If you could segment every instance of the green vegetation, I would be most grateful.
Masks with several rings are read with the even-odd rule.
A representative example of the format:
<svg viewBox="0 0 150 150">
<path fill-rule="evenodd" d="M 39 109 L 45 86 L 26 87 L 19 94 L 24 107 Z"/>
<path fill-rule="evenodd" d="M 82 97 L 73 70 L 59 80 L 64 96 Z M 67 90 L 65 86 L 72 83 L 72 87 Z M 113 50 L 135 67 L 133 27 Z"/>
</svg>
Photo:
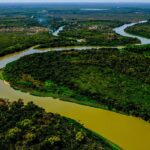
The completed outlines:
<svg viewBox="0 0 150 150">
<path fill-rule="evenodd" d="M 51 37 L 48 33 L 40 33 L 32 35 L 28 35 L 25 33 L 0 33 L 0 56 L 4 56 L 4 55 L 20 51 L 24 50 L 30 47 L 41 43 L 41 44 L 46 43 L 50 41 Z"/>
<path fill-rule="evenodd" d="M 3 10 L 0 6 L 0 13 L 4 14 L 0 17 L 0 56 L 4 56 L 4 55 L 24 50 L 32 46 L 48 43 L 55 43 L 56 39 L 52 36 L 51 32 L 52 32 L 58 28 L 59 26 L 63 25 L 63 22 L 61 18 L 57 17 L 58 18 L 53 17 L 49 17 L 42 13 L 43 12 L 39 13 L 34 9 L 28 10 L 20 9 L 19 7 L 12 9 L 8 8 L 10 9 Z"/>
<path fill-rule="evenodd" d="M 0 80 L 3 80 L 2 70 L 0 70 Z"/>
<path fill-rule="evenodd" d="M 52 7 L 43 5 L 44 6 L 35 5 L 32 9 L 32 4 L 30 10 L 27 8 L 30 6 L 23 6 L 19 7 L 19 5 L 15 5 L 11 8 L 8 6 L 4 6 L 7 8 L 0 7 L 0 13 L 2 14 L 0 17 L 0 56 L 4 56 L 4 55 L 24 50 L 32 46 L 39 45 L 39 48 L 51 47 L 70 46 L 112 46 L 125 45 L 138 43 L 140 42 L 136 39 L 129 38 L 118 35 L 112 29 L 123 24 L 127 21 L 116 21 L 116 19 L 110 20 L 101 20 L 96 17 L 89 18 L 84 14 L 89 14 L 92 12 L 86 12 L 82 15 L 84 11 L 77 8 L 71 8 L 76 12 L 77 16 L 80 14 L 79 18 L 73 17 L 73 11 L 68 8 L 68 6 L 65 6 L 58 10 L 57 5 L 52 10 Z M 59 37 L 55 37 L 51 34 L 61 26 L 65 26 L 64 30 L 60 33 Z M 93 11 L 92 15 L 96 14 Z"/>
<path fill-rule="evenodd" d="M 80 103 L 97 107 L 105 107 L 110 110 L 121 112 L 139 117 L 140 117 L 146 120 L 150 120 L 150 61 L 149 57 L 136 53 L 130 52 L 124 50 L 110 49 L 101 49 L 97 50 L 93 49 L 91 50 L 78 51 L 74 50 L 70 51 L 53 52 L 49 52 L 41 54 L 37 54 L 26 56 L 15 62 L 8 64 L 4 70 L 3 75 L 6 80 L 11 83 L 12 86 L 19 89 L 26 90 L 31 92 L 33 89 L 33 94 L 39 94 L 59 97 L 68 100 Z"/>
<path fill-rule="evenodd" d="M 130 27 L 126 29 L 126 32 L 136 35 L 142 36 L 148 38 L 150 38 L 150 20 L 149 22 L 141 24 L 138 24 L 134 26 Z"/>
<path fill-rule="evenodd" d="M 143 54 L 148 57 L 150 56 L 150 45 L 149 44 L 147 45 L 130 45 L 124 48 L 126 51 L 132 52 L 140 54 Z"/>
<path fill-rule="evenodd" d="M 104 20 L 106 21 L 100 20 L 90 20 L 86 21 L 75 21 L 71 22 L 67 25 L 66 25 L 64 30 L 60 33 L 60 36 L 68 37 L 72 39 L 76 40 L 82 45 L 87 45 L 105 46 L 103 45 L 112 46 L 125 45 L 130 44 L 134 44 L 139 42 L 137 39 L 125 37 L 118 35 L 113 31 L 114 28 L 123 24 L 123 22 L 115 21 L 110 21 Z"/>
<path fill-rule="evenodd" d="M 7 27 L 2 27 L 0 30 L 0 56 L 3 56 L 10 53 L 18 52 L 35 45 L 39 45 L 39 48 L 51 47 L 70 46 L 103 46 L 112 46 L 125 45 L 134 43 L 138 43 L 137 39 L 128 38 L 124 37 L 118 35 L 113 32 L 113 28 L 122 24 L 121 22 L 115 21 L 79 21 L 75 20 L 71 21 L 65 21 L 65 22 L 60 19 L 57 20 L 54 18 L 51 24 L 51 30 L 53 30 L 63 24 L 66 24 L 64 31 L 61 32 L 59 37 L 54 37 L 51 33 L 48 33 L 48 28 L 44 28 L 39 26 L 38 27 L 34 26 L 35 22 L 28 24 L 28 22 L 22 27 L 20 27 L 20 19 L 17 19 L 18 23 L 14 21 L 14 22 L 11 27 L 9 23 L 5 20 L 4 25 L 0 24 L 2 26 L 7 25 Z"/>
<path fill-rule="evenodd" d="M 0 17 L 0 56 L 6 55 L 7 54 L 16 52 L 21 51 L 32 46 L 34 46 L 38 44 L 41 44 L 49 42 L 51 38 L 51 35 L 48 34 L 48 29 L 41 25 L 39 23 L 36 19 L 37 18 L 32 18 L 27 15 L 15 14 L 15 12 L 12 16 L 8 15 L 7 17 L 7 12 L 4 16 Z"/>
<path fill-rule="evenodd" d="M 57 114 L 47 113 L 41 108 L 30 102 L 26 106 L 21 100 L 11 103 L 0 98 L 0 149 L 7 149 L 11 150 L 22 149 L 26 150 L 30 149 L 35 150 L 47 150 L 51 149 L 56 150 L 60 149 L 63 150 L 77 150 L 75 149 L 84 150 L 97 150 L 101 149 L 110 150 L 119 150 L 120 148 L 110 142 L 86 129 L 81 125 L 73 120 L 63 117 Z"/>
</svg>

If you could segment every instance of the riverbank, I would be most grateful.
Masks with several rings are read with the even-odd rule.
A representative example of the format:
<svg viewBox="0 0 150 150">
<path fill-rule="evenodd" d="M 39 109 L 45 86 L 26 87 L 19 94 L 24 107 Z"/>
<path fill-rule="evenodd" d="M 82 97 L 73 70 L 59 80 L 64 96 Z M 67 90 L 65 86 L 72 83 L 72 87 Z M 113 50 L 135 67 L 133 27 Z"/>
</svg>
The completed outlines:
<svg viewBox="0 0 150 150">
<path fill-rule="evenodd" d="M 61 95 L 56 94 L 48 92 L 40 92 L 40 91 L 27 88 L 24 87 L 24 88 L 19 87 L 11 85 L 10 83 L 5 80 L 2 80 L 4 83 L 5 84 L 9 86 L 15 90 L 18 91 L 29 94 L 33 96 L 44 98 L 51 97 L 55 99 L 58 99 L 62 101 L 69 102 L 85 106 L 88 106 L 99 109 L 104 109 L 104 110 L 113 112 L 118 113 L 122 115 L 130 116 L 135 117 L 135 116 L 130 115 L 126 113 L 119 111 L 116 110 L 111 108 L 110 110 L 109 107 L 105 105 L 98 103 L 96 101 L 89 99 L 85 97 L 84 101 L 83 98 L 80 102 L 78 99 L 68 97 Z M 135 118 L 141 119 L 139 116 L 139 118 L 137 117 Z"/>
<path fill-rule="evenodd" d="M 134 35 L 144 37 L 148 39 L 150 38 L 150 33 L 149 35 L 150 31 L 150 21 L 146 21 L 140 24 L 137 24 L 128 28 L 125 29 L 126 32 Z"/>
<path fill-rule="evenodd" d="M 126 114 L 136 116 L 148 121 L 150 120 L 149 99 L 148 89 L 150 89 L 148 72 L 147 68 L 149 67 L 149 59 L 141 55 L 134 53 L 123 51 L 120 52 L 118 49 L 94 49 L 90 50 L 79 51 L 75 50 L 68 51 L 46 52 L 48 53 L 30 55 L 22 58 L 19 60 L 7 65 L 4 69 L 4 75 L 6 80 L 11 83 L 12 87 L 17 87 L 17 89 L 26 90 L 31 93 L 35 95 L 50 96 L 60 97 L 67 100 L 85 104 L 85 105 L 89 104 L 90 106 L 103 107 L 113 111 L 122 112 Z M 122 71 L 122 66 L 125 68 Z M 123 63 L 126 61 L 126 64 Z"/>
<path fill-rule="evenodd" d="M 141 44 L 141 45 L 150 44 L 150 39 L 143 37 L 139 35 L 135 35 L 131 33 L 125 32 L 128 31 L 128 28 L 131 28 L 135 26 L 141 25 L 147 22 L 147 20 L 143 20 L 145 21 L 141 21 L 134 23 L 124 24 L 123 26 L 115 28 L 114 31 L 118 34 L 126 37 L 135 38 L 139 40 L 140 40 Z"/>
</svg>

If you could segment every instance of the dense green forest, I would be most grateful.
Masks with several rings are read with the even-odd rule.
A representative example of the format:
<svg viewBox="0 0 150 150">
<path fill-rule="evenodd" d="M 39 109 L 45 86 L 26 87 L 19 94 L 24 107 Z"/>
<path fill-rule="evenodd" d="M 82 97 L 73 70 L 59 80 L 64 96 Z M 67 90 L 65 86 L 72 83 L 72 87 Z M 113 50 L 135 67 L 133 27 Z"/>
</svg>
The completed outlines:
<svg viewBox="0 0 150 150">
<path fill-rule="evenodd" d="M 124 48 L 126 51 L 132 52 L 145 55 L 147 57 L 149 57 L 150 55 L 150 45 L 148 44 L 146 45 L 129 45 Z"/>
<path fill-rule="evenodd" d="M 37 106 L 31 102 L 25 105 L 21 100 L 14 102 L 10 103 L 6 100 L 0 99 L 0 149 L 7 150 L 7 149 L 12 150 L 22 149 L 26 150 L 30 149 L 35 150 L 51 150 L 49 149 L 58 150 L 77 150 L 75 149 L 84 150 L 99 150 L 103 149 L 108 150 L 118 150 L 121 149 L 112 144 L 99 136 L 98 136 L 86 129 L 81 125 L 73 120 L 63 117 L 57 114 L 50 113 L 46 113 L 45 110 Z"/>
<path fill-rule="evenodd" d="M 150 21 L 146 22 L 148 23 L 138 24 L 136 25 L 128 28 L 127 27 L 126 32 L 136 35 L 142 36 L 148 38 L 150 38 Z"/>
<path fill-rule="evenodd" d="M 3 71 L 3 75 L 6 80 L 10 82 L 13 87 L 31 92 L 32 94 L 39 95 L 59 97 L 63 99 L 96 107 L 104 107 L 111 110 L 121 112 L 139 117 L 140 117 L 146 120 L 150 120 L 150 58 L 140 54 L 123 50 L 114 49 L 110 49 L 95 49 L 79 51 L 75 50 L 70 51 L 50 52 L 45 53 L 41 54 L 35 54 L 23 57 L 19 60 L 9 64 L 6 67 Z"/>
</svg>

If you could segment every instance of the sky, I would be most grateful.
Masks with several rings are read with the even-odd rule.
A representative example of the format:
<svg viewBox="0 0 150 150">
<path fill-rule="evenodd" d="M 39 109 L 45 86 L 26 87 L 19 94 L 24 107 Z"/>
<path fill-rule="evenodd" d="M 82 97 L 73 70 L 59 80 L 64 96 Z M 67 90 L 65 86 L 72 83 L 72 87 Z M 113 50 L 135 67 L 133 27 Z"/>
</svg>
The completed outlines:
<svg viewBox="0 0 150 150">
<path fill-rule="evenodd" d="M 28 2 L 41 2 L 39 3 L 48 2 L 106 2 L 104 3 L 109 2 L 115 3 L 114 2 L 118 3 L 119 1 L 119 3 L 122 2 L 131 2 L 142 3 L 140 2 L 144 3 L 149 2 L 150 4 L 150 0 L 0 0 L 0 3 L 12 3 L 17 2 L 21 3 Z"/>
</svg>

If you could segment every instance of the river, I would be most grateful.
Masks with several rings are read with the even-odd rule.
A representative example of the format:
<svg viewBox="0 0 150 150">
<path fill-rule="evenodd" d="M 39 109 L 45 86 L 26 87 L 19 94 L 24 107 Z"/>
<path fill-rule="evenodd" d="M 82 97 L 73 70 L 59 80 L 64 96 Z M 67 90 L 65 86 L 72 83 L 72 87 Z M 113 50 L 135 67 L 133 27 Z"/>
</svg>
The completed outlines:
<svg viewBox="0 0 150 150">
<path fill-rule="evenodd" d="M 56 31 L 51 34 L 54 36 L 59 36 L 59 32 L 60 34 L 61 30 L 62 32 L 65 26 L 60 26 Z"/>
<path fill-rule="evenodd" d="M 134 23 L 124 24 L 123 26 L 115 28 L 114 30 L 117 34 L 127 37 L 135 38 L 139 39 L 142 45 L 146 44 L 150 44 L 150 39 L 135 35 L 130 34 L 126 32 L 125 31 L 126 28 L 133 26 L 137 24 L 142 24 L 148 22 L 146 19 L 145 21 L 141 21 Z"/>
<path fill-rule="evenodd" d="M 128 116 L 121 114 L 102 109 L 94 108 L 73 103 L 64 101 L 50 97 L 36 97 L 26 93 L 12 89 L 8 84 L 0 80 L 0 97 L 10 99 L 10 101 L 13 101 L 19 99 L 19 98 L 23 99 L 25 103 L 32 101 L 36 104 L 42 107 L 48 112 L 58 113 L 62 115 L 76 120 L 83 124 L 84 124 L 84 126 L 101 135 L 110 140 L 121 147 L 126 150 L 146 150 L 150 148 L 150 141 L 149 143 L 150 135 L 150 124 L 147 122 L 141 119 L 134 117 Z M 79 50 L 83 50 L 87 48 L 93 48 L 91 47 L 69 47 L 67 48 L 53 48 L 42 50 L 38 50 L 35 48 L 31 48 L 27 50 L 2 57 L 0 59 L 0 68 L 3 68 L 8 63 L 18 59 L 23 56 L 35 53 L 40 53 L 49 51 L 58 50 L 72 49 L 74 48 Z"/>
</svg>

